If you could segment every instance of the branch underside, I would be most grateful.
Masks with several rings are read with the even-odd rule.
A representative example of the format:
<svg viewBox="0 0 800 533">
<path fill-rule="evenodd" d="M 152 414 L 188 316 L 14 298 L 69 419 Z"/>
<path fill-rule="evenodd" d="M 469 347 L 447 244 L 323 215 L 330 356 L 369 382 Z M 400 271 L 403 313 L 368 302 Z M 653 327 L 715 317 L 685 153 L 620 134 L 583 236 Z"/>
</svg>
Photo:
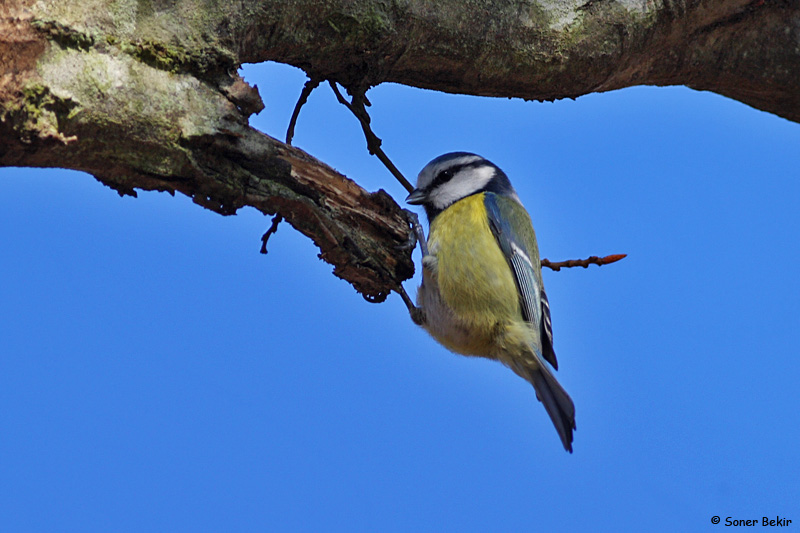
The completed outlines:
<svg viewBox="0 0 800 533">
<path fill-rule="evenodd" d="M 354 90 L 388 81 L 446 92 L 537 100 L 551 100 L 638 85 L 683 85 L 719 93 L 798 122 L 800 116 L 800 4 L 791 0 L 551 0 L 496 2 L 488 6 L 458 0 L 377 2 L 373 0 L 343 0 L 320 3 L 313 0 L 273 3 L 253 25 L 247 25 L 238 43 L 240 56 L 247 62 L 270 60 L 296 65 L 318 79 L 333 79 Z M 297 16 L 313 10 L 314 17 Z"/>
<path fill-rule="evenodd" d="M 403 0 L 257 1 L 234 4 L 179 0 L 153 8 L 149 2 L 110 3 L 103 0 L 66 0 L 48 3 L 29 0 L 5 0 L 0 15 L 0 165 L 62 167 L 83 170 L 125 195 L 138 189 L 182 192 L 204 207 L 226 215 L 248 205 L 268 214 L 278 213 L 320 247 L 322 258 L 364 295 L 377 300 L 414 274 L 407 243 L 409 227 L 399 206 L 383 191 L 371 194 L 310 155 L 248 127 L 248 116 L 264 107 L 257 92 L 235 74 L 240 63 L 273 60 L 301 67 L 315 80 L 339 82 L 354 96 L 377 84 L 388 81 L 449 92 L 548 100 L 642 84 L 682 84 L 723 94 L 797 122 L 800 117 L 800 4 L 787 0 L 516 0 L 485 5 L 461 0 Z"/>
</svg>

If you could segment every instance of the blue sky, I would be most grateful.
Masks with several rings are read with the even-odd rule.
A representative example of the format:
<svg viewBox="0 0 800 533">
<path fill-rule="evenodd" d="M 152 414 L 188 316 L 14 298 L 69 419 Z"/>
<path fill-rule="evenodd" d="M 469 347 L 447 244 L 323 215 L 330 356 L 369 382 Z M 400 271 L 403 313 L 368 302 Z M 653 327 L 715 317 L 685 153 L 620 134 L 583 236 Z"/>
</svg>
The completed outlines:
<svg viewBox="0 0 800 533">
<path fill-rule="evenodd" d="M 230 218 L 205 211 L 184 197 L 151 192 L 124 199 L 86 174 L 66 170 L 0 169 L 0 528 L 4 531 L 497 531 L 714 531 L 710 517 L 757 518 L 779 515 L 800 524 L 800 388 L 796 336 L 800 327 L 798 125 L 713 94 L 681 88 L 635 88 L 548 104 L 450 95 L 384 84 L 371 92 L 373 125 L 395 163 L 411 179 L 428 160 L 447 151 L 468 150 L 491 159 L 507 172 L 533 217 L 543 257 L 557 260 L 621 252 L 630 256 L 614 266 L 544 273 L 551 306 L 560 380 L 576 402 L 575 454 L 565 453 L 531 386 L 497 363 L 451 355 L 410 322 L 399 297 L 378 305 L 366 303 L 347 283 L 333 277 L 312 243 L 283 223 L 264 257 L 257 252 L 269 219 L 249 208 Z M 384 188 L 401 202 L 406 193 L 366 150 L 359 126 L 326 87 L 320 87 L 302 110 L 294 143 L 370 189 Z M 295 68 L 268 64 L 246 66 L 244 76 L 259 87 L 267 107 L 251 124 L 281 139 L 305 76 Z"/>
</svg>

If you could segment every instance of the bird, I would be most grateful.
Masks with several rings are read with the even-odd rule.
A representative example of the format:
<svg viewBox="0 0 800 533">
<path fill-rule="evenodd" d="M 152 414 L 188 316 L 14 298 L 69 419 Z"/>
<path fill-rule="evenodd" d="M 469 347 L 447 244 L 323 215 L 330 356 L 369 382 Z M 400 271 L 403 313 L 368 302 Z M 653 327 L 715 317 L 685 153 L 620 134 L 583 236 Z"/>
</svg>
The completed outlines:
<svg viewBox="0 0 800 533">
<path fill-rule="evenodd" d="M 423 206 L 429 223 L 428 239 L 423 242 L 422 281 L 418 289 L 416 301 L 420 325 L 438 342 L 455 353 L 497 360 L 531 383 L 557 431 L 564 449 L 572 454 L 573 432 L 575 428 L 575 408 L 572 400 L 553 374 L 558 365 L 553 346 L 553 337 L 549 303 L 543 285 L 538 247 L 531 219 L 507 176 L 497 165 L 472 152 L 451 152 L 432 159 L 418 174 L 416 186 L 406 199 L 408 204 Z"/>
</svg>

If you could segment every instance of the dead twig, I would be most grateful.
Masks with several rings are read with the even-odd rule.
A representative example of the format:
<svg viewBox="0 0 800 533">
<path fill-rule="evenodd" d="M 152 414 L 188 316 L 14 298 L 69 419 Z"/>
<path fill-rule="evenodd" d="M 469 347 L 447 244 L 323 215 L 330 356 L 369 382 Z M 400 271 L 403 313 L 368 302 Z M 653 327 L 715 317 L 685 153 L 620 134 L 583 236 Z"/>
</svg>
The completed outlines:
<svg viewBox="0 0 800 533">
<path fill-rule="evenodd" d="M 352 101 L 348 102 L 343 96 L 339 90 L 335 81 L 329 80 L 330 85 L 339 102 L 350 110 L 359 122 L 366 138 L 367 146 L 369 153 L 376 156 L 387 168 L 393 175 L 404 187 L 409 193 L 415 189 L 397 168 L 381 148 L 382 141 L 372 130 L 370 126 L 371 119 L 365 108 L 371 105 L 364 92 L 354 92 L 352 95 Z"/>
<path fill-rule="evenodd" d="M 271 225 L 267 231 L 263 235 L 261 239 L 262 245 L 260 252 L 262 254 L 267 254 L 267 243 L 269 239 L 272 234 L 276 233 L 278 226 L 283 219 L 282 215 L 278 213 L 273 218 Z"/>
<path fill-rule="evenodd" d="M 595 264 L 599 266 L 605 265 L 616 262 L 626 257 L 628 254 L 616 254 L 603 257 L 594 256 L 581 260 L 570 260 L 558 262 L 552 262 L 547 259 L 541 259 L 541 267 L 547 267 L 555 271 L 559 271 L 561 268 L 580 267 L 586 268 L 591 264 Z"/>
<path fill-rule="evenodd" d="M 297 102 L 290 120 L 286 136 L 286 144 L 291 145 L 295 130 L 296 123 L 299 116 L 300 111 L 303 106 L 307 102 L 308 98 L 315 88 L 320 84 L 321 80 L 314 78 L 309 78 L 309 80 L 305 83 Z"/>
</svg>

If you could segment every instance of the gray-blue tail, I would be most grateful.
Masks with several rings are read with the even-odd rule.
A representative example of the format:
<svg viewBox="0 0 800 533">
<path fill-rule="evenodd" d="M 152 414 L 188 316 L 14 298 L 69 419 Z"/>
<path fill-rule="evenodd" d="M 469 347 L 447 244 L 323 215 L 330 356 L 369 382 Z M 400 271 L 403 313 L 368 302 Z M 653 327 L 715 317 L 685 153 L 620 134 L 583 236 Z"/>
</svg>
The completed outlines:
<svg viewBox="0 0 800 533">
<path fill-rule="evenodd" d="M 537 368 L 528 370 L 529 380 L 533 385 L 538 399 L 542 402 L 557 431 L 565 449 L 572 453 L 573 432 L 576 428 L 575 419 L 575 407 L 570 397 L 545 365 L 541 365 Z"/>
</svg>

